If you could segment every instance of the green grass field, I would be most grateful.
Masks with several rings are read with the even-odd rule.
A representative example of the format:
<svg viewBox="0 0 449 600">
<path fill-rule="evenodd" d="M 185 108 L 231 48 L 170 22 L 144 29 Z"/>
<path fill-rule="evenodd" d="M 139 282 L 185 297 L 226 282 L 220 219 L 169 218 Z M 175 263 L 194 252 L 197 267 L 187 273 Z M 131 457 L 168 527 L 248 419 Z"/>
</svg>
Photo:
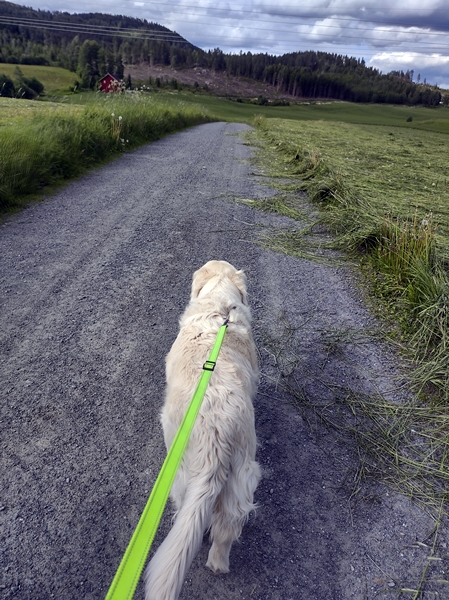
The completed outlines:
<svg viewBox="0 0 449 600">
<path fill-rule="evenodd" d="M 54 95 L 59 96 L 69 92 L 70 87 L 76 78 L 76 74 L 63 68 L 33 65 L 19 65 L 4 63 L 0 63 L 0 74 L 4 74 L 14 79 L 14 69 L 18 66 L 26 78 L 36 77 L 44 86 L 44 95 L 49 96 Z"/>
<path fill-rule="evenodd" d="M 67 115 L 82 112 L 82 108 L 77 106 L 59 102 L 40 102 L 33 100 L 13 99 L 0 97 L 0 127 L 12 126 L 16 126 L 21 123 L 26 122 L 30 122 L 36 118 L 42 117 L 46 118 L 52 115 Z"/>
<path fill-rule="evenodd" d="M 449 164 L 447 160 L 449 153 L 449 138 L 447 134 L 409 128 L 321 121 L 290 121 L 277 119 L 268 121 L 265 138 L 277 152 L 281 151 L 285 160 L 290 160 L 299 152 L 319 157 L 336 176 L 357 195 L 364 198 L 377 214 L 390 214 L 404 218 L 410 217 L 417 210 L 422 217 L 431 212 L 438 227 L 439 244 L 444 247 L 449 257 Z"/>
<path fill-rule="evenodd" d="M 432 109 L 421 107 L 412 107 L 384 105 L 354 104 L 343 102 L 328 102 L 324 103 L 314 102 L 297 104 L 283 107 L 268 106 L 240 103 L 230 100 L 203 95 L 198 95 L 187 92 L 182 92 L 178 95 L 183 97 L 186 102 L 199 103 L 219 118 L 228 121 L 244 122 L 251 123 L 255 116 L 260 115 L 268 119 L 282 119 L 298 121 L 317 121 L 389 126 L 414 130 L 419 129 L 444 133 L 449 133 L 449 110 L 442 107 Z M 413 121 L 406 121 L 411 117 Z"/>
<path fill-rule="evenodd" d="M 293 104 L 289 106 L 262 106 L 253 104 L 236 102 L 232 100 L 186 91 L 170 91 L 164 90 L 148 93 L 150 97 L 168 102 L 179 101 L 202 107 L 216 118 L 224 121 L 235 122 L 241 122 L 252 124 L 254 118 L 260 115 L 268 119 L 280 119 L 292 121 L 313 121 L 336 122 L 371 125 L 382 125 L 390 127 L 399 127 L 408 130 L 420 130 L 449 134 L 449 110 L 442 107 L 432 109 L 421 107 L 412 107 L 382 105 L 354 104 L 342 102 L 308 103 Z M 87 104 L 95 96 L 95 92 L 83 92 L 75 95 L 67 95 L 65 102 L 76 104 Z M 413 121 L 407 121 L 411 117 Z"/>
</svg>

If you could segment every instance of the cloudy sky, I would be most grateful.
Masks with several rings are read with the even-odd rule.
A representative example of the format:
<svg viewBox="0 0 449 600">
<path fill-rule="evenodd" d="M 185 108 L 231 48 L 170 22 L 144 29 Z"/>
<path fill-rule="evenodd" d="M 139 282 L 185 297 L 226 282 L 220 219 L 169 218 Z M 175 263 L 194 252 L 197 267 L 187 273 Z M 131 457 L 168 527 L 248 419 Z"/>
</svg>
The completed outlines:
<svg viewBox="0 0 449 600">
<path fill-rule="evenodd" d="M 414 79 L 449 89 L 449 0 L 309 0 L 241 0 L 238 4 L 225 0 L 167 0 L 158 1 L 132 0 L 12 0 L 17 4 L 43 9 L 73 12 L 100 12 L 134 16 L 163 25 L 177 32 L 192 43 L 206 50 L 218 47 L 225 52 L 249 51 L 276 54 L 308 50 L 322 51 L 364 58 L 367 64 L 387 73 L 392 70 L 414 71 Z"/>
</svg>

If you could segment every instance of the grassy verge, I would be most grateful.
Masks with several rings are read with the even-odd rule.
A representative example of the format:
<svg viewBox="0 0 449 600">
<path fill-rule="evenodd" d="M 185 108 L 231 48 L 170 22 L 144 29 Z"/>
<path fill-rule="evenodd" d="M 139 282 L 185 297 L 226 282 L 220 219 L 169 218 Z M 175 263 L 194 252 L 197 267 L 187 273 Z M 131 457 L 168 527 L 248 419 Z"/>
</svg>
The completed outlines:
<svg viewBox="0 0 449 600">
<path fill-rule="evenodd" d="M 335 235 L 331 244 L 360 258 L 370 278 L 374 292 L 382 299 L 388 313 L 401 328 L 409 356 L 415 365 L 413 383 L 418 391 L 436 392 L 436 398 L 449 402 L 449 281 L 447 273 L 449 262 L 449 192 L 447 182 L 449 171 L 446 158 L 449 147 L 449 136 L 442 134 L 374 126 L 316 122 L 299 122 L 256 119 L 258 135 L 271 150 L 271 173 L 290 180 L 284 187 L 289 190 L 306 191 L 310 200 L 320 208 L 319 222 Z M 310 228 L 288 232 L 289 240 L 284 246 L 286 251 L 304 243 L 304 237 L 314 229 Z"/>
<path fill-rule="evenodd" d="M 98 97 L 84 106 L 69 106 L 51 103 L 39 103 L 22 100 L 0 98 L 0 146 L 2 150 L 0 160 L 0 213 L 14 210 L 26 203 L 28 197 L 44 187 L 78 175 L 87 169 L 119 153 L 177 130 L 212 120 L 204 109 L 179 102 L 146 98 L 136 95 Z"/>
</svg>

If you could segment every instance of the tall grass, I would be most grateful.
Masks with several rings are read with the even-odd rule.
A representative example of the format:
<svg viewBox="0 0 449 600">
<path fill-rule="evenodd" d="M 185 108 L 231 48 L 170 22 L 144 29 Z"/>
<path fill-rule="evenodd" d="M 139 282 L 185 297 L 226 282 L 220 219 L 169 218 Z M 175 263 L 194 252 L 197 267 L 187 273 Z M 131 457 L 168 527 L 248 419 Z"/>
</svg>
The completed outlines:
<svg viewBox="0 0 449 600">
<path fill-rule="evenodd" d="M 386 145 L 376 144 L 381 132 L 374 128 L 367 134 L 362 131 L 361 138 L 366 134 L 368 141 L 363 145 L 354 128 L 346 141 L 331 138 L 327 125 L 320 130 L 318 124 L 311 125 L 311 131 L 321 133 L 319 150 L 304 143 L 304 125 L 298 135 L 290 122 L 280 123 L 259 119 L 255 122 L 259 137 L 277 153 L 277 158 L 272 160 L 273 174 L 297 180 L 297 190 L 306 191 L 310 200 L 321 208 L 319 220 L 335 236 L 331 245 L 360 258 L 370 276 L 373 291 L 377 294 L 402 330 L 404 346 L 414 365 L 412 381 L 418 391 L 430 392 L 434 398 L 449 402 L 449 281 L 448 271 L 449 221 L 447 217 L 447 195 L 444 166 L 438 171 L 433 161 L 431 181 L 443 181 L 436 196 L 437 185 L 423 185 L 434 156 L 440 151 L 441 140 L 435 140 L 435 149 L 430 150 L 431 139 L 426 139 L 426 155 L 424 163 L 421 148 L 414 149 L 421 155 L 422 173 L 413 173 L 416 183 L 414 190 L 412 178 L 408 178 L 407 194 L 410 198 L 415 192 L 418 207 L 412 208 L 411 200 L 403 201 L 404 191 L 403 186 L 398 186 L 398 179 L 406 180 L 402 156 L 398 156 Z M 377 184 L 372 180 L 373 174 L 379 167 L 379 162 L 364 160 L 369 154 L 372 158 L 376 150 L 382 154 L 381 163 L 388 166 L 388 176 Z M 359 150 L 357 158 L 352 157 L 350 172 L 341 160 L 348 155 L 351 142 L 355 151 Z M 334 148 L 339 144 L 342 151 L 334 158 L 329 151 L 329 144 Z M 440 219 L 438 228 L 431 208 L 434 200 Z M 304 230 L 298 230 L 297 236 L 304 246 Z M 413 162 L 413 148 L 409 146 L 407 160 Z M 339 132 L 348 135 L 349 127 L 342 125 Z M 334 126 L 334 134 L 339 126 Z"/>
<path fill-rule="evenodd" d="M 66 111 L 52 111 L 44 103 L 27 118 L 19 111 L 21 116 L 17 119 L 12 118 L 0 128 L 0 212 L 5 212 L 21 205 L 26 197 L 40 190 L 44 187 L 78 175 L 86 169 L 104 161 L 114 155 L 186 127 L 210 121 L 211 117 L 201 108 L 176 102 L 159 101 L 135 95 L 123 97 L 101 97 L 84 107 L 73 107 Z M 19 108 L 21 100 L 9 100 Z"/>
</svg>

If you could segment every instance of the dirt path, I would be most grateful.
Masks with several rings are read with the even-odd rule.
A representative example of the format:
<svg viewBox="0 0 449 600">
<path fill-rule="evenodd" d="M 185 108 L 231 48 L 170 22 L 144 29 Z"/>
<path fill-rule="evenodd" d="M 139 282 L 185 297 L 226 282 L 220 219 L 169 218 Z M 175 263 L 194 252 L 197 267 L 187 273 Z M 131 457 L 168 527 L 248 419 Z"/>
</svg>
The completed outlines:
<svg viewBox="0 0 449 600">
<path fill-rule="evenodd" d="M 177 320 L 188 300 L 192 272 L 210 258 L 225 259 L 246 270 L 263 375 L 255 405 L 259 446 L 258 458 L 265 474 L 255 497 L 260 507 L 231 553 L 231 574 L 215 577 L 206 569 L 207 543 L 192 566 L 182 592 L 182 600 L 368 600 L 397 595 L 400 587 L 416 588 L 426 563 L 433 520 L 402 497 L 371 481 L 353 497 L 359 464 L 354 447 L 338 443 L 332 433 L 297 409 L 279 384 L 287 369 L 300 380 L 304 395 L 325 403 L 338 386 L 361 392 L 380 390 L 394 395 L 394 359 L 383 346 L 365 337 L 376 326 L 358 299 L 348 271 L 272 253 L 255 243 L 262 225 L 282 224 L 284 219 L 259 213 L 230 199 L 234 197 L 253 198 L 270 193 L 250 171 L 250 150 L 236 134 L 246 127 L 216 122 L 174 135 L 130 154 L 72 184 L 48 200 L 30 208 L 0 225 L 1 357 L 0 367 L 1 419 L 0 597 L 21 600 L 103 599 L 165 455 L 158 415 L 163 400 L 165 356 L 177 332 Z M 351 331 L 364 338 L 364 344 L 338 343 L 338 353 L 329 343 L 329 331 Z M 444 544 L 434 576 L 442 579 L 448 566 Z M 155 544 L 163 538 L 171 523 L 167 511 Z M 140 585 L 135 599 L 143 598 Z"/>
</svg>

